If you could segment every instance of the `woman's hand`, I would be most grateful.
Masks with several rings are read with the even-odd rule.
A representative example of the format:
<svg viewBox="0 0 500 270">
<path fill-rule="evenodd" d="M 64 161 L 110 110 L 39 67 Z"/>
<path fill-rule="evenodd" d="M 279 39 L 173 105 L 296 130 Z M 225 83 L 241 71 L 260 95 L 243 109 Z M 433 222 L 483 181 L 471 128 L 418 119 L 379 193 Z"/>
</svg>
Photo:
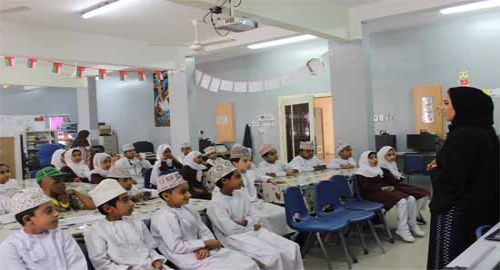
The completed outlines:
<svg viewBox="0 0 500 270">
<path fill-rule="evenodd" d="M 384 186 L 383 188 L 382 186 L 382 191 L 384 191 L 391 192 L 395 190 L 395 187 L 393 186 Z"/>
<path fill-rule="evenodd" d="M 436 160 L 433 160 L 432 162 L 427 165 L 427 171 L 430 171 L 436 167 L 437 167 L 437 165 Z"/>
</svg>

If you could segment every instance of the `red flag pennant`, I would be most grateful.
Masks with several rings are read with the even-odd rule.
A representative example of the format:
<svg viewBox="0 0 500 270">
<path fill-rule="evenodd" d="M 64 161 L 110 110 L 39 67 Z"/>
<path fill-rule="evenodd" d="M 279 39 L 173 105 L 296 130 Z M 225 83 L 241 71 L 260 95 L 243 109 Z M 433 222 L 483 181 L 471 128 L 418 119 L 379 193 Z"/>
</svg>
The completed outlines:
<svg viewBox="0 0 500 270">
<path fill-rule="evenodd" d="M 27 68 L 32 69 L 34 68 L 37 61 L 37 59 L 35 58 L 28 58 L 26 66 Z"/>
<path fill-rule="evenodd" d="M 52 66 L 52 72 L 56 74 L 59 74 L 61 70 L 62 66 L 62 63 L 54 62 Z"/>
<path fill-rule="evenodd" d="M 10 56 L 5 56 L 4 58 L 6 67 L 13 67 L 14 63 L 14 57 Z"/>
<path fill-rule="evenodd" d="M 146 77 L 146 75 L 144 71 L 140 70 L 138 72 L 138 77 L 140 81 L 144 81 Z"/>
<path fill-rule="evenodd" d="M 163 76 L 162 71 L 158 70 L 156 70 L 155 73 L 156 79 L 160 81 L 164 79 Z"/>
<path fill-rule="evenodd" d="M 125 81 L 127 77 L 127 71 L 119 71 L 120 76 L 120 80 L 123 81 Z"/>
<path fill-rule="evenodd" d="M 99 74 L 99 79 L 104 80 L 107 74 L 107 73 L 106 69 L 100 69 L 98 70 Z"/>
<path fill-rule="evenodd" d="M 85 70 L 85 67 L 81 66 L 76 66 L 75 71 L 75 77 L 82 78 L 83 74 Z"/>
</svg>

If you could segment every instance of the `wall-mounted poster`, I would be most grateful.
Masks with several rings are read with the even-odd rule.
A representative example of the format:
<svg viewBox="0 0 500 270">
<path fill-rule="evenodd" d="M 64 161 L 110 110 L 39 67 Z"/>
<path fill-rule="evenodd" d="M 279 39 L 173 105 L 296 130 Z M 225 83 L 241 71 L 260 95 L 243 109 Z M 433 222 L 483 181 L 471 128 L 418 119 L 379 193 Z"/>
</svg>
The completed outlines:
<svg viewBox="0 0 500 270">
<path fill-rule="evenodd" d="M 161 71 L 162 78 L 158 78 L 156 72 L 153 76 L 154 86 L 154 111 L 155 127 L 167 127 L 171 125 L 170 114 L 170 99 L 169 90 L 168 71 Z"/>
</svg>

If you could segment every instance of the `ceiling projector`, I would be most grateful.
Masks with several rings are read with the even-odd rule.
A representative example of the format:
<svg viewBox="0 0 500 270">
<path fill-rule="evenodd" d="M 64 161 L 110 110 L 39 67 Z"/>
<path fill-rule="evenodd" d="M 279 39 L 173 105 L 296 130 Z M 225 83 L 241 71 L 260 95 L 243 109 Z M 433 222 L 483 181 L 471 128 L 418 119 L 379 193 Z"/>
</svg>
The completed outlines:
<svg viewBox="0 0 500 270">
<path fill-rule="evenodd" d="M 223 30 L 233 32 L 242 32 L 249 31 L 255 29 L 259 27 L 259 23 L 255 21 L 245 18 L 240 18 L 231 16 L 231 17 L 223 19 L 219 19 L 215 24 L 215 28 L 218 30 Z"/>
</svg>

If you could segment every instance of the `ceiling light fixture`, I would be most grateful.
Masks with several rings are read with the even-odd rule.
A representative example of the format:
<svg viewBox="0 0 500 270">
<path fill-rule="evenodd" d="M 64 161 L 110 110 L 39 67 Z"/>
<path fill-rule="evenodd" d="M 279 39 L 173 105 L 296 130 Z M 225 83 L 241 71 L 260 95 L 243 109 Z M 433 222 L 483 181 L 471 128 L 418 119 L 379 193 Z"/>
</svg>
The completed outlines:
<svg viewBox="0 0 500 270">
<path fill-rule="evenodd" d="M 440 10 L 440 14 L 441 13 L 445 15 L 460 13 L 475 11 L 489 8 L 500 7 L 500 0 L 487 0 L 489 1 L 484 1 L 453 7 Z"/>
<path fill-rule="evenodd" d="M 248 49 L 252 49 L 253 50 L 271 47 L 279 46 L 288 44 L 301 42 L 310 40 L 318 38 L 318 37 L 311 35 L 303 35 L 299 36 L 296 36 L 288 38 L 280 39 L 267 42 L 259 43 L 247 46 Z"/>
<path fill-rule="evenodd" d="M 82 13 L 81 17 L 84 19 L 88 19 L 105 13 L 122 7 L 132 2 L 138 1 L 136 0 L 109 0 L 90 8 Z"/>
</svg>

